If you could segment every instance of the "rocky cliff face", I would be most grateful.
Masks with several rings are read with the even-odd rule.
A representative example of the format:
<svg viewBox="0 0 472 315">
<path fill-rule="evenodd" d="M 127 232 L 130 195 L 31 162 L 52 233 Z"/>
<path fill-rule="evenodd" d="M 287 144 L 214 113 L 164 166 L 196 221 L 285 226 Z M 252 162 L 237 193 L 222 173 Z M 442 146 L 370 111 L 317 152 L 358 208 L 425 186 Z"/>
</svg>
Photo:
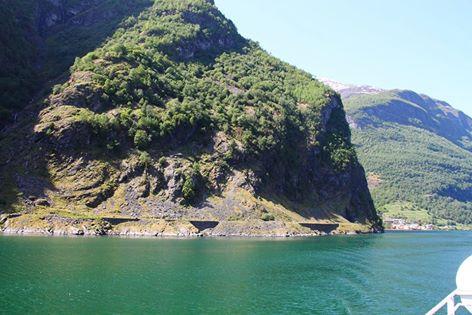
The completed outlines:
<svg viewBox="0 0 472 315">
<path fill-rule="evenodd" d="M 315 224 L 329 223 L 336 232 L 381 230 L 381 223 L 374 209 L 363 170 L 353 150 L 341 100 L 309 75 L 270 56 L 255 44 L 241 37 L 232 23 L 222 16 L 211 1 L 198 0 L 154 2 L 136 18 L 130 18 L 100 47 L 76 61 L 66 82 L 55 87 L 53 92 L 30 108 L 30 115 L 25 115 L 2 135 L 0 155 L 1 180 L 6 184 L 0 189 L 0 210 L 5 213 L 22 212 L 21 216 L 4 216 L 4 229 L 11 232 L 31 231 L 35 232 L 81 234 L 112 234 L 187 235 L 201 233 L 201 225 L 194 222 L 207 222 L 205 233 L 216 235 L 296 235 L 320 233 L 324 230 Z M 63 8 L 63 2 L 52 2 L 52 9 L 43 15 L 43 24 L 51 30 L 62 23 L 95 25 L 107 17 L 89 18 L 102 14 L 99 1 L 83 1 L 76 7 Z M 85 6 L 92 7 L 80 15 Z"/>
</svg>

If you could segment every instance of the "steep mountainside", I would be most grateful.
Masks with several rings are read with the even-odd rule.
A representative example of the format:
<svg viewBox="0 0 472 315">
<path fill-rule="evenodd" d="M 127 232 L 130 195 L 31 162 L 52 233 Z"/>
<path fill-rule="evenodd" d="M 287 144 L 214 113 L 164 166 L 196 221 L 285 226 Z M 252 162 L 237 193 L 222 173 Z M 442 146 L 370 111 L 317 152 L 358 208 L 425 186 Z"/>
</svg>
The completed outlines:
<svg viewBox="0 0 472 315">
<path fill-rule="evenodd" d="M 14 119 L 12 114 L 25 107 L 36 94 L 47 85 L 48 81 L 65 79 L 62 75 L 73 63 L 76 57 L 81 56 L 100 45 L 103 41 L 120 27 L 126 25 L 125 17 L 133 16 L 152 4 L 152 0 L 24 0 L 20 1 L 0 0 L 0 26 L 2 30 L 0 34 L 0 88 L 0 130 L 5 123 Z"/>
<path fill-rule="evenodd" d="M 381 229 L 381 223 L 374 209 L 363 170 L 350 143 L 350 133 L 341 101 L 335 93 L 309 75 L 269 55 L 256 44 L 241 37 L 232 22 L 226 19 L 209 0 L 161 0 L 142 10 L 138 16 L 128 18 L 96 49 L 75 61 L 65 82 L 54 87 L 53 92 L 28 107 L 18 121 L 4 132 L 0 144 L 0 175 L 3 184 L 0 188 L 0 209 L 4 212 L 22 212 L 20 216 L 13 215 L 3 216 L 3 229 L 10 232 L 85 233 L 172 235 L 196 233 L 207 228 L 214 235 L 267 235 L 310 234 L 325 229 L 344 231 Z M 86 13 L 102 12 L 101 6 Z M 322 228 L 313 224 L 332 223 Z"/>
<path fill-rule="evenodd" d="M 472 223 L 472 119 L 444 102 L 411 91 L 401 90 L 366 92 L 364 88 L 349 87 L 348 94 L 346 86 L 338 85 L 338 91 L 342 95 L 347 111 L 347 118 L 352 128 L 353 138 L 361 161 L 367 169 L 375 202 L 385 216 L 400 217 L 427 222 L 444 222 Z"/>
</svg>

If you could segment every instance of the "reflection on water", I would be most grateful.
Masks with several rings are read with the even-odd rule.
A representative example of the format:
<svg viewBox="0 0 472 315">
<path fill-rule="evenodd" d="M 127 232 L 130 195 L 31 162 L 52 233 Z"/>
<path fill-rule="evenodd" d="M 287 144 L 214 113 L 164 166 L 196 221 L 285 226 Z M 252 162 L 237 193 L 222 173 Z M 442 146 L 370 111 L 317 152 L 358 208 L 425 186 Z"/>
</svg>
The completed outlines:
<svg viewBox="0 0 472 315">
<path fill-rule="evenodd" d="M 439 301 L 454 288 L 455 273 L 462 260 L 472 253 L 472 232 L 429 232 L 425 233 L 391 233 L 376 235 L 278 240 L 216 239 L 172 240 L 152 239 L 5 237 L 0 237 L 0 269 L 2 273 L 0 284 L 0 313 L 22 313 L 34 311 L 40 313 L 120 313 L 124 314 L 153 313 L 179 314 L 186 313 L 223 313 L 270 314 L 274 313 L 361 314 L 414 314 L 423 313 Z"/>
</svg>

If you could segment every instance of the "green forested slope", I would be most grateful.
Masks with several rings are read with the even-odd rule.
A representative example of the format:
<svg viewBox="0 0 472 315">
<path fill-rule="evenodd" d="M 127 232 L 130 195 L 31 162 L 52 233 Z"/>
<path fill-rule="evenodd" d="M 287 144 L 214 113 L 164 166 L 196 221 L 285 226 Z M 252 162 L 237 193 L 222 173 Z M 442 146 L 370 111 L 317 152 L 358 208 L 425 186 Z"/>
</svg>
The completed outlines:
<svg viewBox="0 0 472 315">
<path fill-rule="evenodd" d="M 34 214 L 42 211 L 105 216 L 123 215 L 141 218 L 184 220 L 198 219 L 223 221 L 240 233 L 252 221 L 258 226 L 265 222 L 268 233 L 300 232 L 303 228 L 297 223 L 306 221 L 353 223 L 368 229 L 379 229 L 381 224 L 374 209 L 363 171 L 350 141 L 350 133 L 341 101 L 335 93 L 308 74 L 268 54 L 255 43 L 241 37 L 232 23 L 209 0 L 167 0 L 154 2 L 136 17 L 128 17 L 98 48 L 75 60 L 65 83 L 57 84 L 46 98 L 37 104 L 33 119 L 20 122 L 2 136 L 0 162 L 4 185 L 0 189 L 3 212 L 27 211 Z"/>
<path fill-rule="evenodd" d="M 472 158 L 471 153 L 430 132 L 415 127 L 386 124 L 381 127 L 375 128 L 367 128 L 353 131 L 353 141 L 356 145 L 359 157 L 371 177 L 376 175 L 380 176 L 380 185 L 372 189 L 373 197 L 380 211 L 388 211 L 392 205 L 403 204 L 404 210 L 411 210 L 412 205 L 425 210 L 433 217 L 446 219 L 457 222 L 470 224 L 472 220 L 471 206 L 472 166 Z M 423 215 L 418 211 L 419 216 Z"/>
<path fill-rule="evenodd" d="M 368 172 L 374 200 L 380 211 L 384 212 L 384 216 L 404 217 L 412 221 L 472 224 L 472 154 L 470 145 L 472 137 L 472 119 L 443 102 L 409 91 L 400 91 L 396 90 L 370 94 L 354 93 L 344 98 L 347 114 L 351 124 L 353 138 L 360 160 Z"/>
</svg>

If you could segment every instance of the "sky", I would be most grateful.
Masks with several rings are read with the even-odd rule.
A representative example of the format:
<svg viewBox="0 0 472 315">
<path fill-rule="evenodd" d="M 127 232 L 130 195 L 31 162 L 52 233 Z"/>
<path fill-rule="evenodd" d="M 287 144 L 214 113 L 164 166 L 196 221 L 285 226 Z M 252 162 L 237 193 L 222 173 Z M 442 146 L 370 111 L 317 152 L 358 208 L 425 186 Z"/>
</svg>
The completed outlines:
<svg viewBox="0 0 472 315">
<path fill-rule="evenodd" d="M 216 4 L 223 13 L 234 22 L 242 35 L 260 43 L 262 47 L 273 55 L 311 73 L 318 78 L 326 78 L 348 84 L 367 85 L 388 89 L 396 88 L 413 90 L 446 101 L 472 117 L 472 0 L 400 0 L 390 1 L 368 0 L 215 0 Z"/>
</svg>

